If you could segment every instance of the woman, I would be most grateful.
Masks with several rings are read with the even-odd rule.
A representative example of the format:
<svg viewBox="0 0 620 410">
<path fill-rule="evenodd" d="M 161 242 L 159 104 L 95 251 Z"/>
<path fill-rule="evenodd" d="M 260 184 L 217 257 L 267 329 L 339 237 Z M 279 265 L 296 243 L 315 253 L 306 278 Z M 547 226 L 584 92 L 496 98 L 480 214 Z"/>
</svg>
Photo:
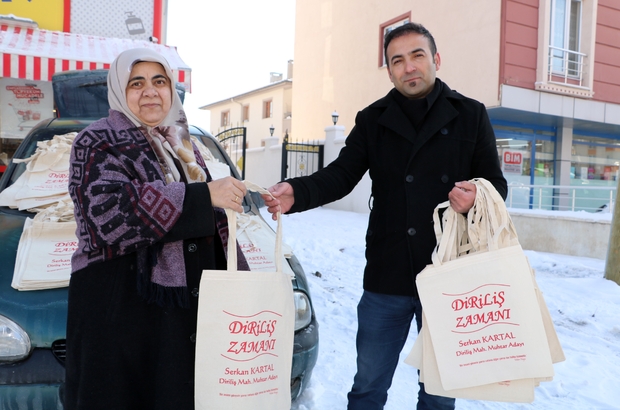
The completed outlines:
<svg viewBox="0 0 620 410">
<path fill-rule="evenodd" d="M 213 181 L 198 150 L 190 141 L 185 114 L 179 97 L 175 91 L 174 77 L 166 60 L 156 52 L 148 49 L 133 49 L 121 53 L 112 64 L 108 76 L 109 116 L 90 125 L 76 137 L 72 149 L 69 191 L 74 203 L 77 226 L 78 249 L 73 256 L 68 306 L 65 409 L 194 409 L 194 365 L 198 291 L 201 271 L 205 269 L 226 269 L 226 248 L 228 233 L 223 207 L 242 212 L 241 202 L 246 190 L 243 183 L 231 177 Z M 241 259 L 238 268 L 248 270 L 247 263 Z"/>
</svg>

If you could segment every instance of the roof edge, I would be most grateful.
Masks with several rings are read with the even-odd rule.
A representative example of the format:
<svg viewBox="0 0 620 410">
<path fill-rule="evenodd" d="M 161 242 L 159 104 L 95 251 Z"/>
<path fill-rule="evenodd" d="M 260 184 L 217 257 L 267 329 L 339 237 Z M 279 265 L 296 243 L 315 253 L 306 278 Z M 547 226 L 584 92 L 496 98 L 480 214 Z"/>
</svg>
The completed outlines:
<svg viewBox="0 0 620 410">
<path fill-rule="evenodd" d="M 253 94 L 267 90 L 271 88 L 276 88 L 290 84 L 292 84 L 292 79 L 286 79 L 276 82 L 270 84 L 247 92 L 230 97 L 221 100 L 202 106 L 198 107 L 198 109 L 207 110 L 213 107 L 221 104 L 226 102 L 230 102 L 231 99 L 241 98 L 249 96 Z"/>
</svg>

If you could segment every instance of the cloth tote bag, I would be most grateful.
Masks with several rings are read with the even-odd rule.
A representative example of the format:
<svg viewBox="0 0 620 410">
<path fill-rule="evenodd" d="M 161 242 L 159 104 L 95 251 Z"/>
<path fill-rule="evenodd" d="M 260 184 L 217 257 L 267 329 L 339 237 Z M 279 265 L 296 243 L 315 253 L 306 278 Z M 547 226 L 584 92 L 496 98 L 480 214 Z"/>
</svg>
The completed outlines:
<svg viewBox="0 0 620 410">
<path fill-rule="evenodd" d="M 15 183 L 0 193 L 0 205 L 16 208 L 20 210 L 38 208 L 55 203 L 61 200 L 70 200 L 68 194 L 68 185 L 70 149 L 76 133 L 71 133 L 62 135 L 55 135 L 51 140 L 38 142 L 36 151 L 32 156 L 26 159 L 12 159 L 16 163 L 26 163 L 26 170 Z"/>
<path fill-rule="evenodd" d="M 444 397 L 461 398 L 471 400 L 480 400 L 506 402 L 517 402 L 530 403 L 534 401 L 534 391 L 540 382 L 551 381 L 553 378 L 542 378 L 511 380 L 485 385 L 461 389 L 444 390 L 442 386 L 434 350 L 424 315 L 422 328 L 409 354 L 405 359 L 406 363 L 420 370 L 419 376 L 420 382 L 424 383 L 427 393 Z M 563 352 L 555 331 L 550 315 L 540 291 L 537 293 L 553 363 L 565 360 Z"/>
<path fill-rule="evenodd" d="M 251 271 L 276 271 L 275 253 L 276 241 L 276 235 L 263 218 L 259 215 L 239 214 L 237 217 L 237 240 L 240 247 L 243 252 Z M 291 248 L 282 242 L 282 252 L 284 258 L 290 258 L 292 254 Z M 294 273 L 288 263 L 284 262 L 282 265 L 284 273 L 294 277 Z"/>
<path fill-rule="evenodd" d="M 69 201 L 56 204 L 47 208 L 36 214 L 34 218 L 27 218 L 19 241 L 13 278 L 11 286 L 19 290 L 37 290 L 64 287 L 68 286 L 71 272 L 71 256 L 77 248 L 76 223 L 73 217 L 73 203 Z"/>
<path fill-rule="evenodd" d="M 18 290 L 37 290 L 64 287 L 68 286 L 71 272 L 71 256 L 77 248 L 77 240 L 75 236 L 76 226 L 75 221 L 63 222 L 42 222 L 28 218 L 25 223 L 18 249 L 12 287 Z"/>
<path fill-rule="evenodd" d="M 443 389 L 435 354 L 426 320 L 423 315 L 423 326 L 408 357 L 404 361 L 420 370 L 420 382 L 424 383 L 426 392 L 430 394 L 446 397 L 461 398 L 471 400 L 481 400 L 505 402 L 515 402 L 530 403 L 534 401 L 534 390 L 537 384 L 537 379 L 527 379 L 511 380 L 490 384 L 460 389 L 448 390 Z"/>
<path fill-rule="evenodd" d="M 236 238 L 236 213 L 227 210 L 229 225 L 228 258 L 228 269 L 224 271 L 204 270 L 200 286 L 196 345 L 195 404 L 197 410 L 289 410 L 291 405 L 290 386 L 294 331 L 294 298 L 290 276 L 282 272 L 282 229 L 279 214 L 276 238 L 276 270 L 272 272 L 256 271 L 237 271 Z"/>
<path fill-rule="evenodd" d="M 17 201 L 29 198 L 38 198 L 66 194 L 68 189 L 69 164 L 71 145 L 76 133 L 61 135 L 55 135 L 51 140 L 40 142 L 34 155 L 22 162 L 27 162 L 26 171 L 28 177 L 27 181 L 15 195 Z"/>
<path fill-rule="evenodd" d="M 477 179 L 476 203 L 468 215 L 467 223 L 463 223 L 461 216 L 448 207 L 443 216 L 443 231 L 438 238 L 438 246 L 433 255 L 433 264 L 428 266 L 417 276 L 416 283 L 425 314 L 427 326 L 444 390 L 460 389 L 512 380 L 548 378 L 553 376 L 552 359 L 531 268 L 518 242 L 514 228 L 500 196 L 487 181 Z M 442 228 L 435 212 L 435 230 L 439 232 Z"/>
</svg>

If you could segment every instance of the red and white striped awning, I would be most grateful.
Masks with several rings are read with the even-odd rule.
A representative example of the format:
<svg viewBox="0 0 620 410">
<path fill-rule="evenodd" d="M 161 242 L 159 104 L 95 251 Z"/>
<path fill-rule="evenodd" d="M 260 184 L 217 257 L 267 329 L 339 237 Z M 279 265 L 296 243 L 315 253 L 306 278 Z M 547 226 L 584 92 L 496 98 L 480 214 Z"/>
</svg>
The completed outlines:
<svg viewBox="0 0 620 410">
<path fill-rule="evenodd" d="M 144 47 L 156 50 L 166 58 L 176 76 L 176 81 L 183 84 L 187 91 L 191 91 L 191 69 L 183 61 L 174 47 L 139 40 L 108 38 L 72 33 L 44 30 L 16 25 L 2 24 L 0 28 L 0 77 L 5 77 L 25 79 L 36 81 L 51 81 L 53 73 L 71 70 L 108 68 L 116 56 L 122 51 L 133 48 Z"/>
</svg>

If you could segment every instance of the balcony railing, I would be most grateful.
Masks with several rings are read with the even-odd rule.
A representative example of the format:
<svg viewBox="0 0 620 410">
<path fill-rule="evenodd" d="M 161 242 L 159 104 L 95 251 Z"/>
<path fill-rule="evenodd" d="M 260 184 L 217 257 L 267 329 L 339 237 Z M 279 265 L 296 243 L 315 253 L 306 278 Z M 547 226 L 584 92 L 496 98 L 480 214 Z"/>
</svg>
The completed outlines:
<svg viewBox="0 0 620 410">
<path fill-rule="evenodd" d="M 509 208 L 534 209 L 564 211 L 611 212 L 616 198 L 616 187 L 576 186 L 544 185 L 533 185 L 511 184 L 508 187 L 508 193 L 505 205 Z"/>
<path fill-rule="evenodd" d="M 549 46 L 549 64 L 547 72 L 548 76 L 547 81 L 550 83 L 556 83 L 582 87 L 586 54 L 553 46 Z"/>
</svg>

